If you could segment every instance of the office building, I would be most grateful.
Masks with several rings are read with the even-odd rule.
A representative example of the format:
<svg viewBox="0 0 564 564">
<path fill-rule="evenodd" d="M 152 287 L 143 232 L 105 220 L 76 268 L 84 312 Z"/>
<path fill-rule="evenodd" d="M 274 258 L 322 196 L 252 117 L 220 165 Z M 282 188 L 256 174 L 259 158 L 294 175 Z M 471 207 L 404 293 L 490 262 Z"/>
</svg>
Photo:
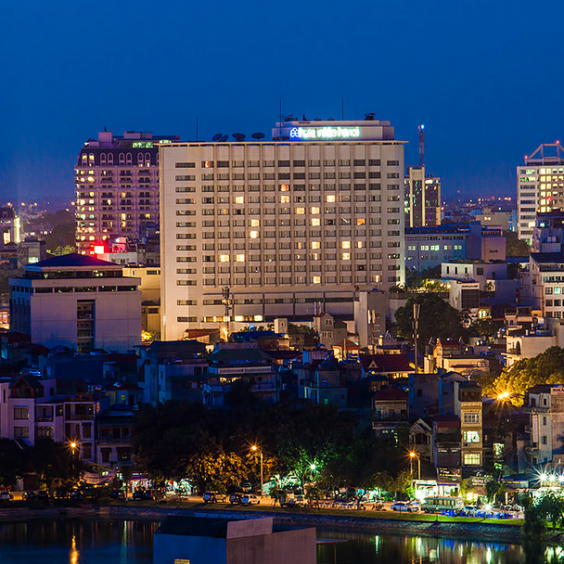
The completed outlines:
<svg viewBox="0 0 564 564">
<path fill-rule="evenodd" d="M 441 188 L 440 179 L 426 174 L 426 170 L 425 166 L 408 166 L 407 173 L 405 179 L 405 197 L 406 227 L 417 227 L 436 226 L 441 224 Z"/>
<path fill-rule="evenodd" d="M 537 212 L 544 213 L 564 209 L 564 148 L 558 143 L 541 145 L 529 156 L 525 158 L 525 165 L 517 167 L 518 231 L 519 238 L 525 240 L 530 244 L 532 243 Z"/>
<path fill-rule="evenodd" d="M 75 349 L 79 352 L 87 352 L 93 349 L 105 349 L 123 353 L 141 343 L 141 293 L 138 289 L 140 279 L 123 277 L 121 266 L 75 253 L 48 259 L 25 267 L 23 277 L 10 279 L 10 330 L 28 334 L 33 342 L 49 348 L 64 346 Z"/>
<path fill-rule="evenodd" d="M 393 127 L 386 121 L 377 121 L 369 114 L 364 121 L 298 121 L 290 117 L 273 129 L 273 141 L 260 141 L 262 134 L 254 134 L 254 141 L 245 141 L 240 133 L 237 141 L 173 143 L 160 145 L 162 314 L 162 338 L 168 340 L 181 339 L 186 329 L 215 327 L 227 323 L 246 324 L 286 318 L 291 322 L 308 319 L 316 312 L 326 311 L 337 318 L 352 320 L 355 290 L 387 289 L 404 281 L 404 213 L 402 207 L 404 142 L 395 140 Z"/>
<path fill-rule="evenodd" d="M 118 237 L 137 239 L 141 237 L 141 232 L 151 225 L 159 226 L 159 183 L 157 142 L 162 143 L 180 140 L 178 136 L 157 137 L 147 132 L 125 132 L 123 137 L 114 136 L 110 130 L 98 133 L 98 140 L 89 139 L 79 153 L 75 171 L 76 201 L 76 239 L 77 251 L 82 254 L 102 254 L 111 250 L 111 242 Z"/>
</svg>

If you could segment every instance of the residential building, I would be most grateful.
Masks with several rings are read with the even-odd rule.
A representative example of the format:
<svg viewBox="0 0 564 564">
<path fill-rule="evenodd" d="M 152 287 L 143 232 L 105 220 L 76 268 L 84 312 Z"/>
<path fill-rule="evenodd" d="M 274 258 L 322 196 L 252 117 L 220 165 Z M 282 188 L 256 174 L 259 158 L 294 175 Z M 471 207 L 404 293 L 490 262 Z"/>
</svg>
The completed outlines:
<svg viewBox="0 0 564 564">
<path fill-rule="evenodd" d="M 160 267 L 136 267 L 123 267 L 123 275 L 126 277 L 134 277 L 140 279 L 139 289 L 141 292 L 141 317 L 142 329 L 155 335 L 160 335 Z"/>
<path fill-rule="evenodd" d="M 431 421 L 419 417 L 409 428 L 409 445 L 410 451 L 416 452 L 421 460 L 433 461 L 433 428 L 429 421 Z"/>
<path fill-rule="evenodd" d="M 547 329 L 539 329 L 532 330 L 510 331 L 506 337 L 506 350 L 505 355 L 507 367 L 511 367 L 516 362 L 526 359 L 532 358 L 544 352 L 549 348 L 553 346 L 560 346 L 559 336 L 560 332 L 555 333 Z"/>
<path fill-rule="evenodd" d="M 300 376 L 304 375 L 303 392 L 302 398 L 310 400 L 313 403 L 334 405 L 343 408 L 347 407 L 347 389 L 346 382 L 341 373 L 340 367 L 334 358 L 328 357 L 311 370 L 305 371 L 300 371 Z"/>
<path fill-rule="evenodd" d="M 170 400 L 176 400 L 203 401 L 202 392 L 203 375 L 208 367 L 206 344 L 193 340 L 186 341 L 155 341 L 140 348 L 139 386 L 142 390 L 142 402 L 155 406 Z"/>
<path fill-rule="evenodd" d="M 109 250 L 112 241 L 119 237 L 137 239 L 149 223 L 159 225 L 159 178 L 158 143 L 179 142 L 179 136 L 155 136 L 148 132 L 125 132 L 123 136 L 114 136 L 110 130 L 98 133 L 98 139 L 88 139 L 80 151 L 75 169 L 76 203 L 76 216 L 77 220 L 76 237 L 77 251 L 82 254 L 93 254 Z"/>
<path fill-rule="evenodd" d="M 459 384 L 458 389 L 460 410 L 457 414 L 460 419 L 462 444 L 461 447 L 461 467 L 463 472 L 472 473 L 483 467 L 483 435 L 482 424 L 483 420 L 482 415 L 482 392 L 479 385 L 472 381 L 468 381 Z"/>
<path fill-rule="evenodd" d="M 512 218 L 515 212 L 498 209 L 491 207 L 485 207 L 473 214 L 473 217 L 480 222 L 483 227 L 491 227 L 498 228 L 504 231 L 512 230 Z"/>
<path fill-rule="evenodd" d="M 334 345 L 341 344 L 348 338 L 348 331 L 346 323 L 335 318 L 327 312 L 324 312 L 313 317 L 312 328 L 319 334 L 319 343 L 328 349 L 332 349 Z"/>
<path fill-rule="evenodd" d="M 558 318 L 564 318 L 564 252 L 540 253 L 531 253 L 530 258 L 530 283 L 532 306 L 533 310 L 538 310 L 542 316 Z"/>
<path fill-rule="evenodd" d="M 374 394 L 372 399 L 373 405 L 373 415 L 372 429 L 375 436 L 388 439 L 397 444 L 407 444 L 409 433 L 408 406 L 408 393 L 393 386 L 387 386 L 380 391 Z"/>
<path fill-rule="evenodd" d="M 226 396 L 237 382 L 243 384 L 251 394 L 255 394 L 257 398 L 267 402 L 274 403 L 278 402 L 280 389 L 277 370 L 272 357 L 258 347 L 256 343 L 218 343 L 215 352 L 208 357 L 209 367 L 202 377 L 203 383 L 203 400 L 206 406 L 217 408 L 223 408 L 226 403 Z"/>
<path fill-rule="evenodd" d="M 354 314 L 355 330 L 359 337 L 359 343 L 361 347 L 369 347 L 370 351 L 374 353 L 379 343 L 379 339 L 386 333 L 386 321 L 388 298 L 388 293 L 383 291 L 374 289 L 375 290 L 359 292 L 355 295 L 354 302 Z"/>
<path fill-rule="evenodd" d="M 474 281 L 479 283 L 479 290 L 486 290 L 489 281 L 500 280 L 507 280 L 507 264 L 503 262 L 488 263 L 481 261 L 475 261 L 473 262 L 449 263 L 443 263 L 441 266 L 441 278 L 444 280 Z"/>
<path fill-rule="evenodd" d="M 433 462 L 437 470 L 437 484 L 440 495 L 449 495 L 453 490 L 459 486 L 461 479 L 461 469 L 460 465 L 461 447 L 460 418 L 456 415 L 451 414 L 447 415 L 438 415 L 433 418 Z"/>
<path fill-rule="evenodd" d="M 439 404 L 438 392 L 439 384 L 439 378 L 437 373 L 410 373 L 408 377 L 409 411 L 409 417 L 410 421 L 438 414 Z"/>
<path fill-rule="evenodd" d="M 564 443 L 562 439 L 564 432 L 564 385 L 558 384 L 551 385 L 538 385 L 528 389 L 525 395 L 524 410 L 529 416 L 529 425 L 527 429 L 529 437 L 525 450 L 528 462 L 534 466 L 545 468 L 549 465 L 555 467 L 561 468 L 564 463 Z"/>
<path fill-rule="evenodd" d="M 95 258 L 74 253 L 48 259 L 25 267 L 23 278 L 10 278 L 10 321 L 12 330 L 30 335 L 33 342 L 49 348 L 64 346 L 86 353 L 94 349 L 108 349 L 118 352 L 126 352 L 141 342 L 141 293 L 138 289 L 139 279 L 124 277 L 121 267 Z"/>
<path fill-rule="evenodd" d="M 529 156 L 525 158 L 525 164 L 517 167 L 518 233 L 519 238 L 532 244 L 537 212 L 543 213 L 564 208 L 564 149 L 558 142 L 553 144 L 542 144 Z"/>
<path fill-rule="evenodd" d="M 441 224 L 441 186 L 440 179 L 426 174 L 426 170 L 425 166 L 408 166 L 405 178 L 405 199 L 406 227 L 414 228 L 414 227 L 437 226 Z"/>
<path fill-rule="evenodd" d="M 302 321 L 318 311 L 330 311 L 335 317 L 352 320 L 355 290 L 385 289 L 404 281 L 404 215 L 402 203 L 404 142 L 395 140 L 393 127 L 386 121 L 379 121 L 368 115 L 365 121 L 299 121 L 289 117 L 273 129 L 273 141 L 244 141 L 240 134 L 237 141 L 160 144 L 161 200 L 162 339 L 180 339 L 185 329 L 216 327 L 225 322 L 245 324 L 287 317 L 290 322 Z"/>
</svg>

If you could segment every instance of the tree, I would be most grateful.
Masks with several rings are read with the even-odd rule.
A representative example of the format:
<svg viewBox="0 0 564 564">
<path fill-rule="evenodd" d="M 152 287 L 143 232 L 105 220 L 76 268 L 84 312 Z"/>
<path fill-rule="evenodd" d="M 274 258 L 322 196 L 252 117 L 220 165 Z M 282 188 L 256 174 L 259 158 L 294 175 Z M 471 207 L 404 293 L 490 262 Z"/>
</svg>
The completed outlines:
<svg viewBox="0 0 564 564">
<path fill-rule="evenodd" d="M 519 238 L 517 233 L 512 231 L 505 231 L 504 233 L 506 240 L 506 257 L 521 257 L 528 256 L 530 252 L 530 247 L 527 242 Z"/>
<path fill-rule="evenodd" d="M 451 306 L 435 293 L 422 293 L 408 298 L 406 305 L 398 309 L 395 314 L 396 319 L 395 328 L 398 336 L 413 341 L 413 304 L 420 304 L 419 329 L 419 343 L 426 343 L 432 338 L 442 338 L 457 339 L 468 334 L 462 325 L 463 316 L 460 312 Z"/>
<path fill-rule="evenodd" d="M 5 486 L 15 485 L 17 476 L 22 474 L 24 469 L 24 460 L 23 451 L 16 445 L 15 441 L 7 439 L 0 439 L 0 485 Z"/>
<path fill-rule="evenodd" d="M 555 384 L 564 382 L 564 349 L 556 346 L 549 348 L 544 352 L 532 358 L 520 360 L 509 367 L 504 368 L 500 375 L 493 384 L 492 388 L 495 393 L 500 393 L 507 392 L 516 398 L 514 401 L 521 404 L 523 396 L 527 389 L 533 386 L 541 384 Z"/>
</svg>

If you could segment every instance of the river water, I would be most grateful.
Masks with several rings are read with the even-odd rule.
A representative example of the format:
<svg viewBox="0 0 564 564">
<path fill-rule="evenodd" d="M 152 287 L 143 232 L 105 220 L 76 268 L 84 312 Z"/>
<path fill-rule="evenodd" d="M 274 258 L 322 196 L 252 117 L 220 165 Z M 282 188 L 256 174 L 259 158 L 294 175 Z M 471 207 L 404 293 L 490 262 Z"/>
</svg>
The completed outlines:
<svg viewBox="0 0 564 564">
<path fill-rule="evenodd" d="M 146 521 L 106 520 L 85 519 L 81 520 L 54 520 L 0 525 L 0 564 L 152 564 L 152 537 L 158 526 L 158 522 Z M 328 529 L 318 529 L 318 537 L 341 539 L 347 541 L 336 545 L 323 545 L 318 548 L 318 563 L 333 564 L 336 550 L 337 564 L 514 564 L 519 563 L 532 564 L 564 562 L 564 550 L 558 547 L 549 548 L 527 547 L 517 544 L 484 543 L 460 540 L 345 532 Z"/>
</svg>

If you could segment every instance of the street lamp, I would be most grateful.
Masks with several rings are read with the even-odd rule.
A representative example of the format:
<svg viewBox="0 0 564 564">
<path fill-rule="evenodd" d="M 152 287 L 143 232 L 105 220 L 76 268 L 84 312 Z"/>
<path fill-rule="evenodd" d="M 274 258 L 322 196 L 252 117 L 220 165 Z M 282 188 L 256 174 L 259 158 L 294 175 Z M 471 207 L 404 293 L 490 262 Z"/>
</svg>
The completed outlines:
<svg viewBox="0 0 564 564">
<path fill-rule="evenodd" d="M 420 456 L 417 452 L 413 451 L 409 452 L 411 467 L 411 474 L 413 477 L 413 462 L 414 458 L 417 458 L 418 466 L 418 481 L 422 480 L 421 479 L 420 468 Z"/>
<path fill-rule="evenodd" d="M 69 447 L 71 450 L 71 465 L 72 477 L 74 480 L 76 473 L 76 458 L 77 454 L 79 451 L 79 446 L 77 442 L 73 441 L 69 443 Z"/>
<path fill-rule="evenodd" d="M 251 446 L 251 450 L 255 451 L 259 451 L 258 452 L 260 456 L 260 494 L 262 497 L 263 489 L 263 454 L 261 449 L 259 449 L 256 445 L 252 445 L 254 446 Z"/>
</svg>

